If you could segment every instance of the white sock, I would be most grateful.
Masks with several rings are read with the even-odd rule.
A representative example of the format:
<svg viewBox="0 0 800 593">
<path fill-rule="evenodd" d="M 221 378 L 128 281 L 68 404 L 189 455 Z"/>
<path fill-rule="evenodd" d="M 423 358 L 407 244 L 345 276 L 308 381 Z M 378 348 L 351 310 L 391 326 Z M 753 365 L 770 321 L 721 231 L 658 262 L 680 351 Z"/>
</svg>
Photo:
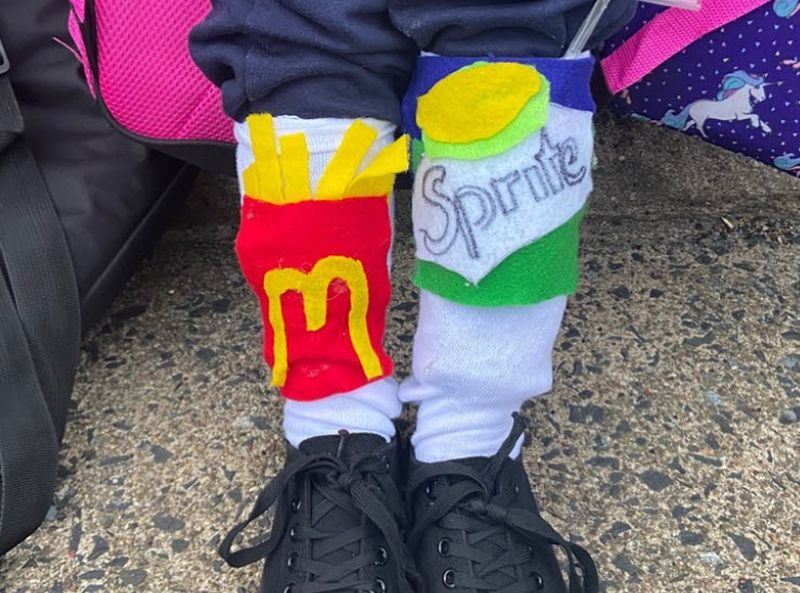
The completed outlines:
<svg viewBox="0 0 800 593">
<path fill-rule="evenodd" d="M 375 433 L 390 441 L 395 435 L 394 419 L 400 416 L 403 407 L 397 396 L 398 387 L 393 378 L 386 378 L 369 384 L 349 393 L 341 394 L 310 402 L 286 400 L 284 408 L 284 430 L 287 440 L 295 447 L 308 438 L 336 434 L 340 429 L 345 429 L 352 433 Z"/>
<path fill-rule="evenodd" d="M 411 440 L 417 460 L 428 463 L 477 456 L 490 456 L 497 452 L 511 430 L 513 413 L 518 411 L 528 398 L 548 392 L 552 386 L 552 352 L 568 299 L 562 296 L 530 306 L 486 308 L 471 307 L 451 302 L 421 290 L 419 321 L 413 351 L 413 375 L 401 385 L 399 395 L 402 402 L 420 402 L 416 430 Z M 519 454 L 521 441 L 512 453 L 513 458 Z"/>
</svg>

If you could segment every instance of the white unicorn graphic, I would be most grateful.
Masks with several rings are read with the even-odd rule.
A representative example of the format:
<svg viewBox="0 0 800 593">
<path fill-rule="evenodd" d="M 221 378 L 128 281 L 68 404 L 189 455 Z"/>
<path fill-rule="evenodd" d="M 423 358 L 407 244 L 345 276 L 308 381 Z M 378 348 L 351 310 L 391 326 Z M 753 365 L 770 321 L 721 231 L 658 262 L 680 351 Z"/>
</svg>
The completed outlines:
<svg viewBox="0 0 800 593">
<path fill-rule="evenodd" d="M 690 104 L 679 113 L 669 110 L 660 121 L 667 126 L 686 131 L 695 126 L 704 138 L 708 137 L 705 128 L 706 121 L 710 119 L 724 121 L 749 121 L 752 127 L 759 128 L 765 133 L 771 133 L 771 127 L 754 112 L 754 105 L 767 100 L 766 87 L 773 83 L 766 83 L 764 78 L 749 74 L 741 69 L 726 75 L 723 79 L 715 100 L 701 99 Z"/>
<path fill-rule="evenodd" d="M 796 156 L 793 154 L 785 154 L 775 158 L 774 163 L 776 167 L 784 171 L 795 174 L 800 178 L 800 156 Z"/>
<path fill-rule="evenodd" d="M 776 15 L 783 18 L 790 18 L 795 15 L 800 13 L 800 0 L 774 0 L 773 9 Z"/>
</svg>

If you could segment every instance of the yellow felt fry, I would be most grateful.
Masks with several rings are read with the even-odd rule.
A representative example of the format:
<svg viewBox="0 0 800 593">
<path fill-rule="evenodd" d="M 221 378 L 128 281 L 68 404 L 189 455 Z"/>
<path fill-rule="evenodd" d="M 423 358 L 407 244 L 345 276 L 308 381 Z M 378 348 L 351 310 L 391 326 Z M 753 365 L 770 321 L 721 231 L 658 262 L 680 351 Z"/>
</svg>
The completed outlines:
<svg viewBox="0 0 800 593">
<path fill-rule="evenodd" d="M 396 178 L 396 174 L 387 174 L 387 175 L 365 179 L 351 185 L 347 192 L 348 197 L 369 197 L 388 196 L 393 190 Z"/>
<path fill-rule="evenodd" d="M 247 120 L 255 162 L 250 167 L 254 168 L 257 181 L 257 192 L 249 197 L 259 200 L 279 204 L 283 202 L 282 181 L 276 145 L 272 116 L 268 114 L 255 114 L 249 116 Z"/>
<path fill-rule="evenodd" d="M 492 137 L 508 126 L 513 121 L 530 99 L 541 90 L 541 77 L 535 67 L 523 64 L 502 62 L 498 63 L 479 63 L 459 70 L 447 76 L 435 84 L 430 91 L 418 99 L 417 123 L 428 137 L 440 142 L 453 143 L 467 143 Z"/>
<path fill-rule="evenodd" d="M 357 119 L 347 130 L 338 149 L 325 169 L 319 183 L 316 194 L 317 198 L 323 200 L 334 200 L 343 198 L 348 186 L 355 175 L 364 157 L 377 137 L 377 131 Z"/>
<path fill-rule="evenodd" d="M 364 196 L 380 196 L 387 195 L 392 191 L 396 174 L 407 171 L 409 164 L 409 135 L 404 135 L 390 145 L 381 150 L 375 158 L 354 180 L 346 189 L 346 195 L 351 197 Z"/>
<path fill-rule="evenodd" d="M 255 163 L 252 164 L 244 170 L 242 175 L 244 190 L 244 195 L 248 196 L 254 199 L 260 199 L 259 196 L 261 195 Z"/>
<path fill-rule="evenodd" d="M 309 170 L 309 155 L 305 136 L 302 132 L 279 137 L 280 153 L 279 160 L 283 178 L 283 191 L 286 203 L 293 203 L 309 199 L 312 197 L 310 185 Z"/>
</svg>

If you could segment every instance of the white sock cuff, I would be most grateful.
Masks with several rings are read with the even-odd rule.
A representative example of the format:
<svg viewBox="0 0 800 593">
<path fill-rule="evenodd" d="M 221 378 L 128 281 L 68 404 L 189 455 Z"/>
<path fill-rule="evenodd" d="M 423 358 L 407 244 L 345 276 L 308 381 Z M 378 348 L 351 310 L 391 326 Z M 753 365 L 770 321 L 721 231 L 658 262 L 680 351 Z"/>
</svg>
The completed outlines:
<svg viewBox="0 0 800 593">
<path fill-rule="evenodd" d="M 403 407 L 397 396 L 398 386 L 393 378 L 386 378 L 368 384 L 351 392 L 331 396 L 311 402 L 286 400 L 284 408 L 284 430 L 287 440 L 295 447 L 308 438 L 336 434 L 340 429 L 345 429 L 352 433 L 371 433 L 381 435 L 388 443 L 395 435 L 394 419 L 400 416 Z"/>
</svg>

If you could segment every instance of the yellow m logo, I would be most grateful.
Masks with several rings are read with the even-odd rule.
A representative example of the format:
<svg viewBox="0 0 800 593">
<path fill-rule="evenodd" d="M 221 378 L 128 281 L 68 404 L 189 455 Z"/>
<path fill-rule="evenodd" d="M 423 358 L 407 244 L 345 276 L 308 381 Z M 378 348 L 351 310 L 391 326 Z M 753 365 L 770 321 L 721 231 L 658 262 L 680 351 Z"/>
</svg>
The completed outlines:
<svg viewBox="0 0 800 593">
<path fill-rule="evenodd" d="M 365 374 L 368 379 L 379 377 L 383 372 L 379 357 L 372 346 L 367 325 L 367 314 L 369 302 L 368 282 L 362 263 L 354 259 L 342 256 L 331 256 L 320 259 L 308 274 L 294 268 L 282 268 L 269 271 L 264 274 L 263 286 L 269 301 L 269 318 L 274 334 L 274 362 L 271 383 L 278 388 L 285 384 L 288 366 L 287 335 L 281 300 L 282 295 L 288 291 L 298 291 L 303 297 L 307 331 L 319 331 L 327 322 L 328 289 L 333 280 L 340 279 L 346 283 L 350 291 L 351 304 L 348 319 L 348 325 L 351 341 Z"/>
</svg>

